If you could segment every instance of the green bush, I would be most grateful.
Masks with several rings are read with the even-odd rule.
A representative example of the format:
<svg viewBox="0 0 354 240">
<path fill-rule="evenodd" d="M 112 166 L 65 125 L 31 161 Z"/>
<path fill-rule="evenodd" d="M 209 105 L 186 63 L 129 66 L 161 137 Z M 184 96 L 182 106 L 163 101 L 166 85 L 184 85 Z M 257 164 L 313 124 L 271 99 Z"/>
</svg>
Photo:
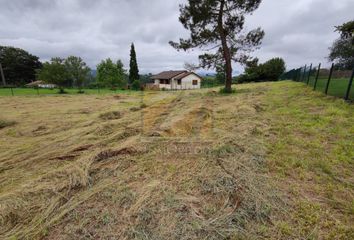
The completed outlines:
<svg viewBox="0 0 354 240">
<path fill-rule="evenodd" d="M 279 80 L 280 76 L 284 73 L 286 69 L 284 60 L 280 58 L 274 58 L 262 64 L 258 64 L 258 59 L 251 61 L 246 64 L 245 73 L 245 74 L 240 75 L 237 79 L 237 83 L 254 82 L 271 81 L 275 81 Z"/>
<path fill-rule="evenodd" d="M 140 81 L 138 80 L 134 80 L 132 84 L 131 85 L 131 89 L 135 91 L 137 91 L 141 90 Z"/>
<path fill-rule="evenodd" d="M 220 89 L 219 92 L 221 94 L 229 94 L 236 93 L 236 89 L 231 89 L 231 92 L 226 90 L 226 88 L 224 87 Z"/>
</svg>

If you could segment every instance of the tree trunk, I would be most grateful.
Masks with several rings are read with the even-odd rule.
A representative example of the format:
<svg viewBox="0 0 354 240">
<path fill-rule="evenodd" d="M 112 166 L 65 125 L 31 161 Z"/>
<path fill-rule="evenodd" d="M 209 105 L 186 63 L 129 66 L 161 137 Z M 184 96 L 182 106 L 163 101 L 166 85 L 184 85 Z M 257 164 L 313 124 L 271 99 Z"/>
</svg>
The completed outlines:
<svg viewBox="0 0 354 240">
<path fill-rule="evenodd" d="M 3 71 L 3 69 L 1 63 L 0 64 L 0 73 L 2 80 L 3 86 L 6 86 L 6 82 L 5 77 Z"/>
<path fill-rule="evenodd" d="M 231 93 L 232 91 L 232 69 L 231 58 L 229 49 L 226 44 L 226 47 L 223 47 L 224 49 L 225 66 L 226 75 L 225 84 L 225 90 L 227 93 Z M 225 41 L 226 43 L 226 40 Z"/>
<path fill-rule="evenodd" d="M 225 84 L 225 92 L 230 93 L 232 92 L 232 70 L 231 57 L 230 50 L 227 44 L 226 35 L 224 31 L 223 24 L 223 19 L 225 0 L 221 1 L 218 19 L 218 28 L 222 44 L 223 54 L 223 55 L 225 62 L 225 71 L 226 75 Z"/>
</svg>

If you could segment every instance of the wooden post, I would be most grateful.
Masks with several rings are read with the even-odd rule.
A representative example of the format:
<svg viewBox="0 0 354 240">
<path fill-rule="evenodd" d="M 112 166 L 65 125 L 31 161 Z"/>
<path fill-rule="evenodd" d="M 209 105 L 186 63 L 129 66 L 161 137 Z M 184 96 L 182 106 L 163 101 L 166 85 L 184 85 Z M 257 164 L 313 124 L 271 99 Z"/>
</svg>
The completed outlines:
<svg viewBox="0 0 354 240">
<path fill-rule="evenodd" d="M 354 68 L 349 82 L 345 98 L 345 100 L 349 100 L 349 97 L 353 81 L 354 75 Z"/>
<path fill-rule="evenodd" d="M 331 67 L 329 76 L 326 87 L 325 92 L 326 96 L 328 93 L 328 91 L 329 87 L 333 72 L 334 67 L 334 63 L 332 63 L 332 67 Z"/>
<path fill-rule="evenodd" d="M 316 90 L 316 88 L 319 76 L 321 65 L 321 64 L 320 62 L 318 68 L 315 81 L 313 90 Z"/>
<path fill-rule="evenodd" d="M 0 62 L 0 72 L 2 80 L 3 86 L 6 86 L 6 82 L 5 77 L 3 71 L 2 65 Z"/>
<path fill-rule="evenodd" d="M 312 63 L 311 63 L 308 75 L 307 84 L 308 85 L 309 85 L 310 77 L 312 69 Z"/>
</svg>

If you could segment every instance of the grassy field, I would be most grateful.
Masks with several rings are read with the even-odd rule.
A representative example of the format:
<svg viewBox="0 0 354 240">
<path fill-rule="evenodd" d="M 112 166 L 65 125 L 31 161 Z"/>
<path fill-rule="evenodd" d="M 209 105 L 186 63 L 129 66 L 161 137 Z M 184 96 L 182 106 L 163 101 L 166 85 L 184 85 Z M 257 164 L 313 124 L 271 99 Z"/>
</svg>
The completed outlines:
<svg viewBox="0 0 354 240">
<path fill-rule="evenodd" d="M 9 88 L 0 88 L 0 97 L 3 96 L 12 96 L 12 92 L 14 96 L 22 96 L 53 95 L 59 95 L 58 93 L 59 89 L 37 89 L 39 90 L 32 88 L 13 88 L 12 90 Z M 83 89 L 85 95 L 86 94 L 112 94 L 123 93 L 127 93 L 130 91 L 119 90 L 113 91 L 115 90 L 105 89 Z M 72 95 L 79 95 L 78 90 L 79 89 L 65 89 L 66 93 Z"/>
<path fill-rule="evenodd" d="M 328 95 L 344 98 L 346 94 L 348 88 L 349 82 L 349 78 L 333 78 L 335 79 L 331 79 L 330 84 L 328 90 Z M 326 88 L 328 77 L 323 76 L 319 78 L 316 86 L 316 90 L 321 92 L 324 93 Z M 315 83 L 315 76 L 311 76 L 310 79 L 309 84 L 312 88 L 313 87 Z M 349 98 L 354 101 L 354 86 L 353 86 L 350 92 Z"/>
<path fill-rule="evenodd" d="M 354 181 L 353 177 L 354 165 L 354 107 L 343 100 L 325 96 L 313 91 L 302 83 L 285 81 L 273 83 L 245 84 L 237 86 L 237 93 L 232 95 L 218 95 L 218 89 L 174 92 L 152 92 L 106 95 L 76 95 L 33 97 L 0 97 L 0 239 L 354 239 Z"/>
</svg>

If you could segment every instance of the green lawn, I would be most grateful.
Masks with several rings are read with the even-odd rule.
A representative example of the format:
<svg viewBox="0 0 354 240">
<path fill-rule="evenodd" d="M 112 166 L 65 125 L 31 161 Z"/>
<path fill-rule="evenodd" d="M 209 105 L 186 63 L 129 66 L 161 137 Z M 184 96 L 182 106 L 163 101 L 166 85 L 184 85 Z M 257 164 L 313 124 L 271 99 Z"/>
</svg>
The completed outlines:
<svg viewBox="0 0 354 240">
<path fill-rule="evenodd" d="M 42 95 L 59 95 L 58 93 L 58 89 L 38 89 L 28 88 L 13 88 L 11 92 L 11 88 L 0 88 L 0 96 L 12 96 L 12 91 L 14 96 L 21 96 Z M 85 95 L 86 94 L 109 94 L 124 93 L 128 93 L 131 91 L 127 90 L 118 90 L 114 91 L 109 89 L 83 89 Z M 69 94 L 74 95 L 79 94 L 77 89 L 65 89 L 65 91 Z"/>
<path fill-rule="evenodd" d="M 345 97 L 349 82 L 349 78 L 339 78 L 335 79 L 331 79 L 328 91 L 328 95 L 344 98 Z M 328 79 L 328 77 L 319 77 L 316 88 L 316 91 L 325 92 L 326 86 Z M 310 76 L 309 86 L 313 87 L 315 83 L 315 76 Z M 352 100 L 354 100 L 354 88 L 352 87 L 349 97 Z"/>
</svg>

